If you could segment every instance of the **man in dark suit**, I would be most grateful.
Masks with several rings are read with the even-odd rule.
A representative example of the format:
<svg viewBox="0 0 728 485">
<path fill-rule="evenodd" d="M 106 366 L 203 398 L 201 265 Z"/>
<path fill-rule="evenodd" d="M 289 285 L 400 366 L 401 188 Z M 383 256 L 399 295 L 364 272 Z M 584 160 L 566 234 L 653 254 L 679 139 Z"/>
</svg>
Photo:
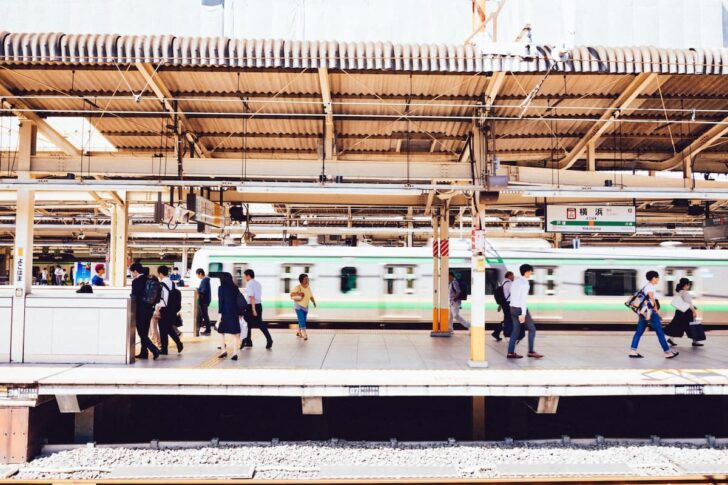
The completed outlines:
<svg viewBox="0 0 728 485">
<path fill-rule="evenodd" d="M 132 291 L 131 296 L 136 305 L 135 320 L 136 328 L 140 338 L 141 348 L 139 355 L 135 357 L 139 359 L 148 359 L 148 353 L 151 352 L 155 360 L 159 357 L 160 353 L 149 337 L 150 321 L 153 314 L 153 306 L 144 301 L 144 295 L 147 278 L 144 269 L 140 263 L 135 263 L 130 266 L 130 271 L 133 278 L 132 283 Z"/>
<path fill-rule="evenodd" d="M 206 276 L 205 271 L 199 267 L 196 271 L 196 275 L 200 280 L 197 290 L 198 296 L 198 325 L 201 330 L 204 326 L 204 331 L 200 332 L 204 335 L 211 335 L 211 324 L 208 311 L 209 306 L 211 302 L 211 293 L 210 278 Z"/>
</svg>

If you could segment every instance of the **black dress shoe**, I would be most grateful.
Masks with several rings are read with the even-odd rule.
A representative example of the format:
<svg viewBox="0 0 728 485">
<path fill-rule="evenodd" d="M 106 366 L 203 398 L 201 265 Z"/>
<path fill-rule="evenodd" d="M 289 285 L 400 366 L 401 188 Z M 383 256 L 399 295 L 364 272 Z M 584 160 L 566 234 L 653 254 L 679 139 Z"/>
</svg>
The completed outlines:
<svg viewBox="0 0 728 485">
<path fill-rule="evenodd" d="M 159 354 L 162 355 L 168 355 L 168 350 L 164 349 L 162 350 L 160 350 Z"/>
<path fill-rule="evenodd" d="M 268 342 L 265 348 L 267 349 L 271 349 L 273 345 L 273 341 L 272 340 Z"/>
<path fill-rule="evenodd" d="M 502 338 L 498 335 L 495 333 L 491 333 L 491 335 L 495 341 L 499 342 L 502 341 Z"/>
<path fill-rule="evenodd" d="M 236 361 L 238 360 L 238 356 L 236 355 L 234 355 L 231 359 L 231 360 Z"/>
<path fill-rule="evenodd" d="M 671 340 L 673 339 L 668 339 L 667 341 L 669 345 L 675 347 L 673 346 L 678 346 L 676 345 L 678 344 Z"/>
<path fill-rule="evenodd" d="M 225 352 L 221 354 L 217 357 L 220 359 L 223 359 L 227 357 L 227 352 Z"/>
<path fill-rule="evenodd" d="M 697 342 L 693 342 L 692 345 L 694 347 L 703 347 L 704 345 L 704 344 Z"/>
<path fill-rule="evenodd" d="M 181 353 L 184 348 L 184 346 L 182 342 L 180 342 L 177 346 L 178 353 Z"/>
<path fill-rule="evenodd" d="M 148 359 L 148 354 L 139 354 L 135 356 L 135 359 Z"/>
<path fill-rule="evenodd" d="M 242 349 L 246 347 L 253 347 L 253 346 L 252 342 L 248 341 L 243 341 L 241 344 L 240 349 Z"/>
</svg>

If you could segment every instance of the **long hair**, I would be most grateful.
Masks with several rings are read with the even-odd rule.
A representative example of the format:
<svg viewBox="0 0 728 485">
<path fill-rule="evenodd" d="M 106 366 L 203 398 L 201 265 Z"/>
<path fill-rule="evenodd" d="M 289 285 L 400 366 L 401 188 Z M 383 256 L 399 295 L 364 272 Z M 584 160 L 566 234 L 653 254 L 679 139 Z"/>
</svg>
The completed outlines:
<svg viewBox="0 0 728 485">
<path fill-rule="evenodd" d="M 220 274 L 221 287 L 236 288 L 237 288 L 230 273 L 225 272 Z"/>
</svg>

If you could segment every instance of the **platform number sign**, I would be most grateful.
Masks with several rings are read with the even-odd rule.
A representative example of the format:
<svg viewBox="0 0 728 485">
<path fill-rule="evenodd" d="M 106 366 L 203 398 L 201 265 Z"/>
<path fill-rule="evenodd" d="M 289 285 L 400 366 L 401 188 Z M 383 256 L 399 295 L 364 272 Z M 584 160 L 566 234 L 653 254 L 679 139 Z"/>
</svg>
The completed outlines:
<svg viewBox="0 0 728 485">
<path fill-rule="evenodd" d="M 636 210 L 634 206 L 586 205 L 547 205 L 546 210 L 546 232 L 569 233 L 634 233 L 636 229 Z"/>
</svg>

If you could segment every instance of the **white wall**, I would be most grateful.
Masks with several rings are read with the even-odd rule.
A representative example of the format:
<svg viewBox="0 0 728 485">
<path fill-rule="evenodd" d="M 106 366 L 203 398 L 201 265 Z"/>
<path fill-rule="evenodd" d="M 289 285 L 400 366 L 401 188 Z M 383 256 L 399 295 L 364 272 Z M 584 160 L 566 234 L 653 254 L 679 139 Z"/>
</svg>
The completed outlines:
<svg viewBox="0 0 728 485">
<path fill-rule="evenodd" d="M 79 33 L 161 34 L 319 40 L 390 40 L 396 42 L 439 43 L 460 43 L 469 36 L 471 28 L 471 0 L 224 0 L 224 10 L 221 0 L 0 0 L 0 31 L 59 31 Z M 507 0 L 499 19 L 499 41 L 511 42 L 526 23 L 532 24 L 534 43 L 554 45 L 597 44 L 622 45 L 649 44 L 664 47 L 723 47 L 725 0 Z M 489 10 L 494 9 L 493 0 L 489 0 Z"/>
</svg>

